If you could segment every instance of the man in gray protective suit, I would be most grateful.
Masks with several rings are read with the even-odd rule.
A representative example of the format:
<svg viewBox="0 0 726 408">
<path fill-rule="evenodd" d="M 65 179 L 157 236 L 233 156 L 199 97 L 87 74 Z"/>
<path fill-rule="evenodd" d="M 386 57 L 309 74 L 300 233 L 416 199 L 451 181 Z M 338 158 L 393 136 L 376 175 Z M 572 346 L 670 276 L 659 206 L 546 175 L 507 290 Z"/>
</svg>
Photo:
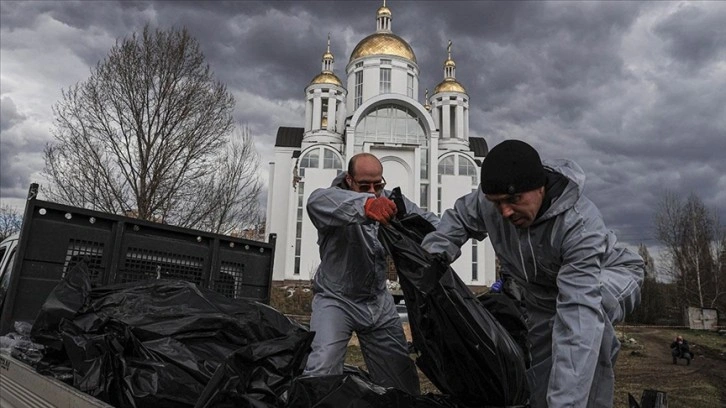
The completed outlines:
<svg viewBox="0 0 726 408">
<path fill-rule="evenodd" d="M 348 343 L 354 330 L 357 334 L 368 371 L 374 383 L 388 387 L 394 387 L 414 395 L 420 394 L 419 380 L 415 366 L 409 356 L 407 342 L 391 295 L 385 286 L 388 267 L 385 251 L 377 237 L 380 223 L 386 224 L 397 211 L 396 205 L 389 199 L 381 163 L 373 154 L 361 153 L 350 158 L 348 171 L 335 178 L 331 187 L 313 191 L 308 200 L 307 207 L 308 214 L 318 233 L 321 263 L 314 278 L 312 310 L 310 328 L 315 334 L 305 372 L 312 375 L 341 374 Z M 436 226 L 439 220 L 434 214 L 422 210 L 408 199 L 404 198 L 407 213 L 418 213 Z"/>
<path fill-rule="evenodd" d="M 614 376 L 613 368 L 620 346 L 612 326 L 623 319 L 640 303 L 640 290 L 644 276 L 644 265 L 640 256 L 617 245 L 616 237 L 605 225 L 598 208 L 582 194 L 585 178 L 581 168 L 572 161 L 563 160 L 542 164 L 535 149 L 522 141 L 508 140 L 492 148 L 482 164 L 480 190 L 459 198 L 452 209 L 445 212 L 436 231 L 427 235 L 422 244 L 425 249 L 452 261 L 460 255 L 460 247 L 471 237 L 481 241 L 488 235 L 501 265 L 505 293 L 519 297 L 526 310 L 531 363 L 527 373 L 531 407 L 613 407 Z"/>
</svg>

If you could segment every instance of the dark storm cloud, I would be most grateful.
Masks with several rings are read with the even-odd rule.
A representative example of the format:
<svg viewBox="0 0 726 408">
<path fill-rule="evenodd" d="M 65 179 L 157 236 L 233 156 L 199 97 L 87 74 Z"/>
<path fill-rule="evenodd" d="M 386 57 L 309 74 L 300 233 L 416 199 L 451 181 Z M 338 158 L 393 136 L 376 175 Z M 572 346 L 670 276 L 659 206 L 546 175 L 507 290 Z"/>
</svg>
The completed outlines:
<svg viewBox="0 0 726 408">
<path fill-rule="evenodd" d="M 714 62 L 723 62 L 726 55 L 726 9 L 708 10 L 684 3 L 681 7 L 654 27 L 654 32 L 662 37 L 666 43 L 667 49 L 676 60 L 687 65 L 688 69 L 698 69 L 704 65 L 709 65 Z"/>
<path fill-rule="evenodd" d="M 17 111 L 17 107 L 11 98 L 7 97 L 2 97 L 0 100 L 0 131 L 5 131 L 9 129 L 16 124 L 23 121 L 26 117 Z"/>
</svg>

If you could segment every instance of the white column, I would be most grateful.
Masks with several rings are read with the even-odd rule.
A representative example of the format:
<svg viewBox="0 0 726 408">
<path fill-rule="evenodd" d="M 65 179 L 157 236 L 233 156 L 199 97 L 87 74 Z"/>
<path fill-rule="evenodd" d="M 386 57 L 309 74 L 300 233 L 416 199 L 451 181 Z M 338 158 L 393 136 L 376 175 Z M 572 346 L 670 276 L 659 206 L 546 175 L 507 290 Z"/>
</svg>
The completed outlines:
<svg viewBox="0 0 726 408">
<path fill-rule="evenodd" d="M 464 111 L 464 139 L 468 141 L 469 137 L 469 108 L 465 106 Z"/>
<path fill-rule="evenodd" d="M 436 131 L 432 131 L 431 140 L 429 151 L 429 203 L 428 207 L 429 211 L 436 213 L 438 208 L 437 206 L 438 200 L 438 164 L 439 148 L 438 150 L 439 142 L 439 135 Z"/>
<path fill-rule="evenodd" d="M 312 114 L 313 106 L 312 101 L 310 96 L 307 97 L 305 112 L 305 132 L 310 131 L 312 128 Z"/>
<path fill-rule="evenodd" d="M 345 113 L 344 104 L 345 102 L 342 95 L 338 94 L 336 97 L 336 123 L 335 132 L 341 134 L 343 133 L 345 125 Z"/>
<path fill-rule="evenodd" d="M 462 105 L 457 103 L 456 108 L 456 134 L 459 139 L 465 140 L 464 125 L 464 109 Z"/>
<path fill-rule="evenodd" d="M 440 128 L 441 134 L 442 139 L 448 139 L 451 137 L 450 130 L 451 126 L 450 119 L 451 121 L 450 106 L 446 100 L 442 106 L 442 115 Z"/>
</svg>

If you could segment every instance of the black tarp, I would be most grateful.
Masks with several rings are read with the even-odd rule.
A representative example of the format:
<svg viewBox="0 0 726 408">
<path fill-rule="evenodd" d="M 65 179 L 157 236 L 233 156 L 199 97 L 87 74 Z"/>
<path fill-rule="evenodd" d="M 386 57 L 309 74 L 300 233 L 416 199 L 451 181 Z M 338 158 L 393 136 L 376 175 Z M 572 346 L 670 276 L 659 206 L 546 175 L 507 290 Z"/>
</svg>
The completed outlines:
<svg viewBox="0 0 726 408">
<path fill-rule="evenodd" d="M 420 353 L 416 362 L 421 371 L 444 393 L 450 395 L 464 406 L 515 406 L 527 404 L 528 394 L 524 353 L 512 336 L 482 304 L 451 268 L 434 255 L 428 253 L 419 245 L 424 235 L 433 230 L 430 223 L 418 215 L 411 214 L 392 221 L 389 226 L 379 229 L 379 239 L 392 255 L 406 303 L 414 346 Z"/>
<path fill-rule="evenodd" d="M 248 395 L 250 399 L 276 405 L 280 403 L 279 395 L 286 391 L 294 377 L 301 374 L 314 333 L 268 306 L 257 302 L 229 298 L 187 282 L 175 280 L 157 280 L 107 286 L 92 290 L 82 263 L 70 271 L 45 302 L 32 330 L 33 340 L 46 346 L 50 351 L 38 367 L 39 372 L 62 371 L 64 366 L 73 368 L 72 384 L 77 388 L 117 407 L 193 407 L 201 395 L 213 395 L 207 388 L 208 383 L 220 390 L 221 384 L 210 380 L 224 377 L 227 359 L 233 359 L 246 372 L 230 389 Z"/>
<path fill-rule="evenodd" d="M 57 286 L 42 307 L 31 332 L 34 342 L 46 351 L 43 360 L 35 366 L 38 371 L 64 380 L 75 387 L 116 407 L 276 408 L 349 407 L 454 408 L 459 406 L 444 395 L 412 396 L 402 391 L 373 384 L 365 371 L 348 366 L 342 375 L 314 377 L 301 375 L 314 333 L 270 307 L 253 301 L 234 300 L 184 281 L 156 280 L 91 288 L 85 263 L 78 263 Z"/>
</svg>

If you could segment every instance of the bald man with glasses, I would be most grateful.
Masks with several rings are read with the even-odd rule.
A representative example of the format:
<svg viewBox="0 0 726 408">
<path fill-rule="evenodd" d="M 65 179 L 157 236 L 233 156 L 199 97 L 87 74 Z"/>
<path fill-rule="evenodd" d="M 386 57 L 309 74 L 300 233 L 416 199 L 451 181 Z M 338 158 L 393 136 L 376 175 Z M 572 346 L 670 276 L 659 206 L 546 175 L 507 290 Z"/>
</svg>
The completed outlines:
<svg viewBox="0 0 726 408">
<path fill-rule="evenodd" d="M 313 280 L 314 294 L 310 327 L 315 334 L 305 373 L 311 375 L 342 374 L 347 346 L 353 332 L 357 334 L 366 365 L 374 383 L 387 387 L 394 387 L 414 395 L 420 394 L 419 380 L 415 366 L 408 354 L 408 347 L 393 299 L 386 286 L 388 270 L 387 255 L 377 237 L 380 224 L 387 224 L 397 211 L 395 203 L 388 198 L 382 165 L 377 157 L 369 153 L 359 153 L 350 159 L 348 169 L 333 180 L 331 187 L 315 190 L 308 199 L 307 210 L 313 225 L 317 228 L 321 262 Z M 420 214 L 435 226 L 440 221 L 433 213 L 424 211 L 404 196 L 406 212 Z"/>
</svg>

